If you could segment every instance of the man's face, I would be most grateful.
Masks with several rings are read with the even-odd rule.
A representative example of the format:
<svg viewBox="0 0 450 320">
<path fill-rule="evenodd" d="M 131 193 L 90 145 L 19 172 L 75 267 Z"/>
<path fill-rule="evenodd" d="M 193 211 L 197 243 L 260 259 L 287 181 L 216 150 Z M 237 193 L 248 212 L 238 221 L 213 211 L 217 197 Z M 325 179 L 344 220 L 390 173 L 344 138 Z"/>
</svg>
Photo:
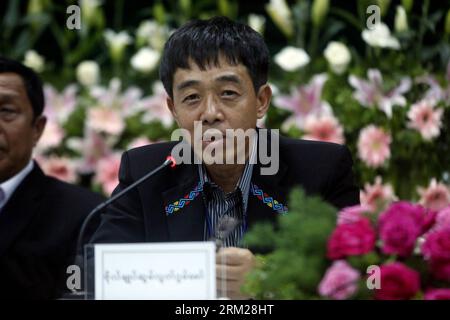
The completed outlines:
<svg viewBox="0 0 450 320">
<path fill-rule="evenodd" d="M 33 148 L 39 139 L 45 126 L 45 118 L 41 116 L 33 121 L 33 110 L 27 95 L 22 78 L 18 75 L 14 73 L 0 73 L 0 182 L 3 182 L 12 177 L 25 167 L 31 157 Z"/>
<path fill-rule="evenodd" d="M 270 103 L 271 91 L 269 85 L 263 85 L 256 93 L 247 68 L 242 64 L 230 65 L 223 56 L 219 56 L 219 66 L 212 65 L 203 71 L 191 60 L 189 69 L 177 69 L 173 78 L 173 99 L 169 98 L 167 102 L 172 113 L 180 128 L 186 129 L 194 139 L 194 121 L 202 122 L 202 130 L 204 134 L 207 129 L 218 129 L 225 137 L 226 129 L 255 129 L 256 121 L 264 116 Z M 203 136 L 202 149 L 213 143 L 217 143 L 217 139 L 213 142 Z"/>
</svg>

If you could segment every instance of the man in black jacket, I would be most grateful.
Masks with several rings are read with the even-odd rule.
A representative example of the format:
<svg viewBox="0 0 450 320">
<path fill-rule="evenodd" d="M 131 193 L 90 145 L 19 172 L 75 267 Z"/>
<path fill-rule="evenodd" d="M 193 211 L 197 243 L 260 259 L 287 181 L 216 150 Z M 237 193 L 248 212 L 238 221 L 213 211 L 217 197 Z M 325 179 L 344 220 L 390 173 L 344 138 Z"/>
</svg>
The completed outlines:
<svg viewBox="0 0 450 320">
<path fill-rule="evenodd" d="M 262 37 L 248 26 L 219 17 L 204 21 L 199 20 L 188 23 L 175 32 L 166 43 L 160 69 L 160 76 L 168 95 L 167 104 L 179 126 L 184 130 L 185 140 L 193 148 L 183 152 L 191 153 L 186 159 L 204 159 L 199 163 L 182 163 L 174 168 L 163 171 L 124 196 L 111 206 L 103 216 L 102 221 L 92 240 L 97 243 L 124 242 L 200 241 L 218 237 L 218 231 L 225 215 L 240 223 L 222 241 L 226 248 L 218 252 L 216 267 L 218 279 L 226 282 L 226 290 L 220 286 L 223 281 L 218 281 L 219 294 L 234 298 L 242 297 L 239 289 L 244 280 L 244 275 L 254 266 L 254 255 L 249 249 L 239 248 L 243 233 L 256 222 L 265 220 L 274 221 L 277 215 L 288 212 L 287 197 L 293 186 L 302 186 L 307 193 L 319 195 L 338 208 L 359 203 L 359 192 L 353 180 L 351 155 L 346 147 L 336 144 L 306 141 L 284 138 L 271 131 L 256 130 L 256 140 L 246 140 L 245 149 L 240 149 L 226 139 L 228 130 L 251 131 L 267 112 L 272 94 L 267 81 L 269 53 Z M 119 176 L 119 184 L 114 193 L 123 189 L 162 163 L 167 155 L 174 152 L 181 145 L 174 142 L 156 144 L 131 150 L 123 154 Z M 263 173 L 262 146 L 266 141 L 271 152 L 270 157 L 277 163 L 275 172 L 268 175 Z M 218 155 L 223 161 L 231 151 L 231 160 L 245 154 L 246 162 L 209 162 Z M 200 127 L 201 133 L 196 135 L 196 130 Z M 219 279 L 225 273 L 225 279 Z M 213 148 L 216 152 L 208 153 Z M 207 133 L 215 130 L 215 134 Z"/>
<path fill-rule="evenodd" d="M 33 148 L 38 141 L 45 127 L 46 119 L 43 115 L 44 99 L 42 84 L 37 75 L 30 69 L 15 61 L 0 57 L 0 289 L 0 297 L 11 298 L 42 299 L 59 298 L 66 287 L 66 269 L 74 260 L 76 238 L 83 219 L 104 198 L 79 187 L 73 186 L 45 175 L 36 163 L 31 158 Z"/>
</svg>

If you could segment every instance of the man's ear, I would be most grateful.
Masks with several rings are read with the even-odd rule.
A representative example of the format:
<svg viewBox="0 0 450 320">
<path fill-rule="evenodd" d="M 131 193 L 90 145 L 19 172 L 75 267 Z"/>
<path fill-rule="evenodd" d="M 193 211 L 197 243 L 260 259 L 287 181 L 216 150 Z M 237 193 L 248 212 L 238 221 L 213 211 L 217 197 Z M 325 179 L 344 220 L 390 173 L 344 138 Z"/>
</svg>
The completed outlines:
<svg viewBox="0 0 450 320">
<path fill-rule="evenodd" d="M 172 98 L 168 96 L 166 99 L 166 102 L 169 109 L 172 115 L 177 123 L 178 125 L 178 116 L 175 109 L 174 103 Z"/>
<path fill-rule="evenodd" d="M 263 118 L 264 116 L 267 112 L 270 105 L 270 103 L 272 95 L 272 91 L 269 85 L 267 84 L 263 84 L 259 89 L 257 95 L 257 107 L 256 112 L 258 120 L 259 119 Z"/>
<path fill-rule="evenodd" d="M 41 115 L 34 120 L 33 125 L 34 129 L 33 132 L 33 146 L 36 146 L 44 131 L 45 127 L 46 127 L 47 119 L 45 116 Z"/>
</svg>

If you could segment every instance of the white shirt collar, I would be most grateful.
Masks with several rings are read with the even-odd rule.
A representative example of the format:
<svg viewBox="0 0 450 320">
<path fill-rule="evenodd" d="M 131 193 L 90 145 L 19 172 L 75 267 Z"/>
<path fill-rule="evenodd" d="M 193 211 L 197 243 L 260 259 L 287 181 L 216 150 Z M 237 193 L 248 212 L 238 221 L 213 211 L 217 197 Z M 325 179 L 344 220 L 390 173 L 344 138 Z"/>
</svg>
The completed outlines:
<svg viewBox="0 0 450 320">
<path fill-rule="evenodd" d="M 14 176 L 8 180 L 0 184 L 1 189 L 2 189 L 5 194 L 5 198 L 3 202 L 1 203 L 0 204 L 0 208 L 2 208 L 8 201 L 14 192 L 20 184 L 25 178 L 33 169 L 34 168 L 34 164 L 33 160 L 29 160 L 31 161 L 18 173 Z"/>
</svg>

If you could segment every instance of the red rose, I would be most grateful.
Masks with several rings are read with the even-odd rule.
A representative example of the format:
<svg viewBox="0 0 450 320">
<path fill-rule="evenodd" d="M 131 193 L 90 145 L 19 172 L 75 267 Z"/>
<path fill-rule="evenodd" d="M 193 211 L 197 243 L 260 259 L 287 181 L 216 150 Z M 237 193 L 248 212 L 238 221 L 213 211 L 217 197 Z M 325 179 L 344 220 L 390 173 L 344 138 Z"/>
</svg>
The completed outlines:
<svg viewBox="0 0 450 320">
<path fill-rule="evenodd" d="M 446 289 L 443 288 L 439 289 L 430 289 L 425 293 L 424 298 L 426 300 L 450 300 L 450 289 Z"/>
<path fill-rule="evenodd" d="M 422 234 L 425 223 L 429 223 L 425 220 L 426 214 L 426 210 L 421 206 L 411 204 L 407 202 L 398 202 L 391 205 L 386 211 L 381 214 L 379 221 L 379 228 L 380 238 L 382 241 L 382 252 L 386 254 L 395 254 L 404 257 L 408 257 L 412 252 L 415 246 L 418 237 Z"/>
<path fill-rule="evenodd" d="M 366 217 L 355 222 L 338 225 L 332 234 L 328 242 L 327 256 L 332 260 L 339 259 L 354 255 L 361 255 L 370 252 L 374 247 L 376 239 L 376 234 L 369 221 Z"/>
<path fill-rule="evenodd" d="M 381 276 L 380 281 L 381 288 L 375 290 L 375 299 L 380 300 L 406 300 L 414 297 L 420 289 L 420 276 L 418 272 L 410 268 L 399 262 L 389 263 L 380 267 Z"/>
</svg>

